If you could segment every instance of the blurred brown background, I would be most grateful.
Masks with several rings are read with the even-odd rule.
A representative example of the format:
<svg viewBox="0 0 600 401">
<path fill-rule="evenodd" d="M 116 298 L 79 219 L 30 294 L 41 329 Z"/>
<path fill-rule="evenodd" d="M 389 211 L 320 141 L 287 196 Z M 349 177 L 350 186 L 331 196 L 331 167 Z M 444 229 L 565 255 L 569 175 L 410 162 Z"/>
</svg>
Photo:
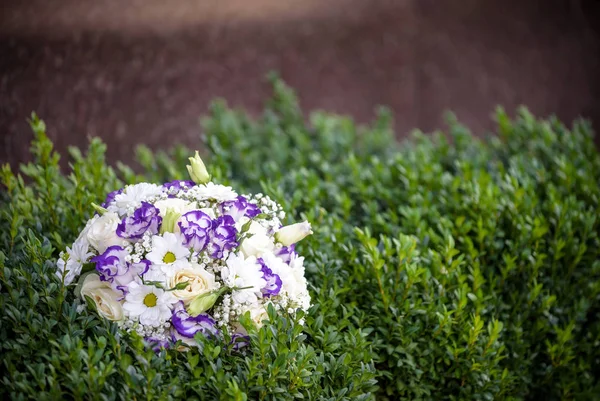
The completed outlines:
<svg viewBox="0 0 600 401">
<path fill-rule="evenodd" d="M 50 134 L 60 151 L 70 144 L 85 146 L 87 135 L 99 135 L 108 143 L 110 160 L 130 160 L 133 146 L 141 141 L 156 149 L 175 140 L 194 146 L 198 144 L 199 130 L 198 120 L 214 97 L 225 97 L 231 105 L 244 107 L 256 115 L 270 90 L 264 79 L 266 72 L 276 69 L 291 86 L 296 87 L 304 110 L 319 108 L 352 115 L 361 123 L 371 120 L 375 105 L 388 105 L 395 113 L 397 134 L 404 135 L 416 127 L 429 131 L 443 126 L 442 111 L 451 109 L 478 134 L 494 127 L 489 115 L 498 103 L 511 112 L 522 103 L 539 115 L 555 114 L 569 122 L 580 115 L 591 119 L 597 129 L 600 125 L 600 5 L 595 0 L 328 0 L 176 0 L 83 0 L 23 1 L 3 0 L 0 6 L 0 161 L 25 161 L 31 135 L 25 120 L 33 109 L 47 122 Z"/>
</svg>

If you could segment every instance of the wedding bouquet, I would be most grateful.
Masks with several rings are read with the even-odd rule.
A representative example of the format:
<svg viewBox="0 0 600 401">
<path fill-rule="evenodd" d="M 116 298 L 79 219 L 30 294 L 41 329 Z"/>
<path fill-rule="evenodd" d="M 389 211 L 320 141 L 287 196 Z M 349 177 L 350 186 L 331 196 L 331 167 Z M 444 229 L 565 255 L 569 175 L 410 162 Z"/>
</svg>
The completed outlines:
<svg viewBox="0 0 600 401">
<path fill-rule="evenodd" d="M 308 221 L 282 227 L 281 220 L 286 216 L 280 205 L 263 195 L 239 195 L 230 187 L 213 183 L 197 152 L 187 165 L 192 181 L 174 181 L 159 185 L 148 183 L 130 185 L 109 194 L 101 206 L 93 205 L 97 212 L 88 222 L 73 245 L 59 256 L 57 273 L 66 286 L 79 277 L 75 292 L 88 304 L 94 305 L 100 316 L 116 322 L 125 330 L 138 332 L 148 340 L 166 346 L 179 340 L 192 346 L 197 344 L 194 337 L 198 334 L 218 337 L 224 330 L 234 339 L 244 338 L 247 333 L 238 320 L 246 313 L 258 327 L 267 317 L 267 305 L 294 315 L 299 309 L 306 311 L 310 305 L 302 258 L 295 251 L 295 243 L 312 233 Z"/>
</svg>

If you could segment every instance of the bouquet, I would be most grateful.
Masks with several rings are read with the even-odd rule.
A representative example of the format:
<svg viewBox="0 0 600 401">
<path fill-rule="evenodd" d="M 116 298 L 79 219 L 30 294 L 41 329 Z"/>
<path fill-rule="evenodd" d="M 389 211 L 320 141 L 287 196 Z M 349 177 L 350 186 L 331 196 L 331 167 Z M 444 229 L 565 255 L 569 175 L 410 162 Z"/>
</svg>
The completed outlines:
<svg viewBox="0 0 600 401">
<path fill-rule="evenodd" d="M 193 338 L 198 334 L 218 337 L 225 331 L 233 339 L 243 343 L 247 332 L 240 323 L 240 317 L 246 314 L 259 327 L 267 317 L 267 305 L 294 315 L 299 309 L 306 311 L 311 304 L 304 275 L 303 258 L 295 252 L 295 243 L 312 233 L 309 222 L 304 222 L 282 227 L 281 221 L 286 216 L 280 205 L 264 195 L 239 195 L 230 187 L 212 183 L 198 152 L 187 167 L 192 180 L 170 182 L 160 185 L 145 183 L 130 185 L 109 194 L 101 206 L 93 205 L 97 212 L 88 222 L 76 241 L 59 256 L 57 273 L 66 286 L 77 279 L 76 293 L 89 305 L 94 306 L 100 316 L 116 322 L 124 330 L 135 331 L 151 342 L 166 346 L 179 341 L 192 346 L 198 344 Z"/>
</svg>

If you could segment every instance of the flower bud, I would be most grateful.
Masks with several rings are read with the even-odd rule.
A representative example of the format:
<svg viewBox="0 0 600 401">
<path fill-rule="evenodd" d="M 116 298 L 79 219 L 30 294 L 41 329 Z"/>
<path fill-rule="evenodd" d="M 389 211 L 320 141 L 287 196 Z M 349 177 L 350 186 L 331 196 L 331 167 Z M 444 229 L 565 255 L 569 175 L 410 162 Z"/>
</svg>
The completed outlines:
<svg viewBox="0 0 600 401">
<path fill-rule="evenodd" d="M 194 157 L 189 158 L 191 165 L 187 165 L 188 172 L 192 180 L 197 184 L 204 184 L 210 181 L 210 177 L 204 164 L 197 151 L 196 151 Z"/>
<path fill-rule="evenodd" d="M 99 215 L 104 215 L 107 211 L 108 213 L 108 209 L 107 209 L 92 202 L 91 205 Z"/>
<path fill-rule="evenodd" d="M 193 299 L 187 309 L 190 316 L 194 317 L 209 310 L 215 303 L 221 294 L 220 291 L 215 291 L 213 292 L 207 293 L 200 295 Z"/>
<path fill-rule="evenodd" d="M 162 224 L 160 228 L 160 233 L 162 234 L 168 232 L 174 233 L 177 226 L 177 222 L 181 216 L 176 210 L 168 207 L 166 213 L 163 217 Z"/>
<path fill-rule="evenodd" d="M 284 246 L 288 246 L 298 242 L 303 239 L 307 236 L 313 233 L 311 229 L 311 225 L 306 221 L 304 222 L 298 223 L 283 227 L 275 234 L 275 239 Z"/>
</svg>

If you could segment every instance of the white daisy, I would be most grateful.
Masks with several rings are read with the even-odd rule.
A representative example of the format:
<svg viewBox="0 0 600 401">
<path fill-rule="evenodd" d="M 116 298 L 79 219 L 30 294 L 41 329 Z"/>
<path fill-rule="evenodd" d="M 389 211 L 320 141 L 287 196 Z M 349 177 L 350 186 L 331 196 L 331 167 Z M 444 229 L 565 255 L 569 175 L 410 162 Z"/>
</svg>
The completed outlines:
<svg viewBox="0 0 600 401">
<path fill-rule="evenodd" d="M 200 199 L 213 199 L 219 202 L 227 201 L 236 199 L 238 195 L 231 187 L 213 183 L 209 182 L 206 184 L 197 186 L 192 189 L 196 196 Z"/>
<path fill-rule="evenodd" d="M 171 265 L 179 261 L 186 261 L 190 254 L 190 250 L 183 245 L 183 240 L 180 234 L 170 233 L 166 232 L 162 236 L 156 235 L 152 237 L 152 251 L 147 254 L 146 258 L 154 264 L 161 265 Z"/>
<path fill-rule="evenodd" d="M 172 294 L 154 286 L 141 285 L 133 281 L 128 288 L 129 291 L 125 298 L 123 308 L 127 313 L 129 317 L 138 317 L 141 324 L 145 326 L 158 327 L 171 318 L 173 304 L 178 301 Z"/>
<path fill-rule="evenodd" d="M 252 303 L 256 302 L 261 294 L 260 290 L 266 285 L 261 267 L 254 256 L 245 259 L 237 254 L 230 254 L 225 265 L 221 271 L 222 279 L 226 285 L 232 288 L 244 288 L 241 290 L 233 290 L 232 297 L 237 304 Z"/>
<path fill-rule="evenodd" d="M 141 184 L 130 185 L 126 186 L 121 194 L 116 195 L 114 203 L 109 208 L 110 211 L 117 211 L 120 215 L 124 215 L 140 206 L 142 201 L 146 201 L 151 198 L 156 196 L 163 192 L 163 187 L 155 184 L 145 183 L 139 183 Z"/>
<path fill-rule="evenodd" d="M 166 287 L 167 285 L 167 277 L 164 272 L 161 265 L 155 265 L 153 264 L 143 276 L 144 282 L 152 281 L 157 282 Z M 141 283 L 141 280 L 135 280 Z"/>
</svg>

